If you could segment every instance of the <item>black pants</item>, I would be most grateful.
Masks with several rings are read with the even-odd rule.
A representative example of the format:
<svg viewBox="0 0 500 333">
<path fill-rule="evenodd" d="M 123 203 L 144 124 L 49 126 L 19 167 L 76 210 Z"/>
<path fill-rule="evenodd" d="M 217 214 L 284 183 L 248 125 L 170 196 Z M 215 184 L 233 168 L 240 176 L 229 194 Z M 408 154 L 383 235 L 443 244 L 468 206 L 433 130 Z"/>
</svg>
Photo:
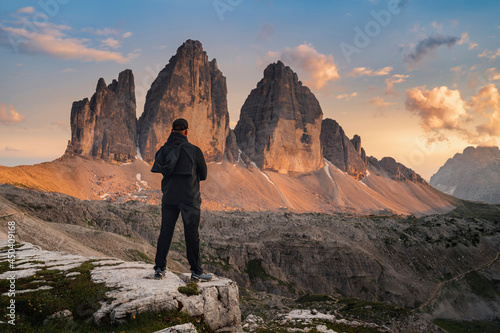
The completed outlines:
<svg viewBox="0 0 500 333">
<path fill-rule="evenodd" d="M 155 260 L 155 270 L 159 268 L 165 271 L 168 252 L 170 247 L 176 223 L 180 212 L 183 220 L 186 246 L 187 252 L 187 258 L 191 267 L 191 271 L 197 274 L 203 273 L 200 260 L 199 242 L 199 234 L 198 230 L 200 221 L 200 203 L 191 203 L 189 204 L 182 204 L 174 205 L 162 204 L 162 221 L 160 233 L 157 244 L 157 250 Z"/>
</svg>

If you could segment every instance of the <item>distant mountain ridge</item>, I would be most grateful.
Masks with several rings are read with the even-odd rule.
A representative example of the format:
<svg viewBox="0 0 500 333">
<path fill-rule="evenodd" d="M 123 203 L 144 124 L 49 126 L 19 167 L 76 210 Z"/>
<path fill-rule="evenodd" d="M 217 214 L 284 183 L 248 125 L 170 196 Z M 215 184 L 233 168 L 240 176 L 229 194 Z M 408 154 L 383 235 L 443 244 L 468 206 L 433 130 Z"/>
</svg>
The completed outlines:
<svg viewBox="0 0 500 333">
<path fill-rule="evenodd" d="M 500 151 L 498 147 L 483 147 L 479 146 L 475 148 L 471 146 L 464 149 L 463 153 L 457 153 L 444 164 L 430 179 L 430 184 L 437 189 L 453 196 L 463 199 L 486 202 L 492 204 L 500 204 Z"/>
<path fill-rule="evenodd" d="M 240 118 L 234 130 L 229 129 L 226 81 L 214 58 L 211 62 L 199 41 L 187 40 L 158 75 L 147 94 L 144 112 L 137 121 L 133 73 L 129 69 L 120 73 L 119 78 L 107 86 L 103 78 L 99 79 L 93 96 L 74 103 L 71 113 L 71 138 L 64 156 L 55 161 L 32 166 L 10 168 L 0 167 L 0 182 L 66 193 L 84 199 L 128 200 L 135 199 L 156 202 L 162 194 L 158 194 L 160 176 L 151 174 L 149 170 L 156 151 L 169 137 L 172 120 L 179 117 L 187 119 L 190 125 L 188 140 L 200 147 L 209 163 L 209 178 L 202 187 L 205 208 L 213 210 L 222 209 L 317 211 L 346 211 L 363 213 L 390 212 L 397 214 L 444 212 L 453 208 L 453 200 L 432 189 L 418 174 L 389 157 L 379 160 L 368 156 L 361 144 L 361 137 L 355 134 L 350 140 L 339 124 L 331 119 L 325 119 L 318 101 L 309 88 L 305 87 L 291 68 L 279 61 L 268 65 L 256 87 L 251 91 L 241 110 Z"/>
</svg>

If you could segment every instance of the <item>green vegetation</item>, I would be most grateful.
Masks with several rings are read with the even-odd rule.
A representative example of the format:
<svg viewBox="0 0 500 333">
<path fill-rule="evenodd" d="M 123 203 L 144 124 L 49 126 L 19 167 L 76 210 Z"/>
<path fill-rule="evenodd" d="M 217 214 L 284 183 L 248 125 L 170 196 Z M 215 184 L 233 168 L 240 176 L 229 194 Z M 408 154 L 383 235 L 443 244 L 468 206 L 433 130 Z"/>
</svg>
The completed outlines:
<svg viewBox="0 0 500 333">
<path fill-rule="evenodd" d="M 152 263 L 155 261 L 152 259 L 146 254 L 136 249 L 130 249 L 127 251 L 130 257 L 133 261 L 141 261 L 141 260 L 147 263 Z"/>
<path fill-rule="evenodd" d="M 487 220 L 496 222 L 500 222 L 500 205 L 495 205 L 483 203 L 462 200 L 458 203 L 458 207 L 456 209 L 449 213 L 449 215 L 457 217 L 478 218 L 482 218 Z"/>
<path fill-rule="evenodd" d="M 309 303 L 318 302 L 333 301 L 334 299 L 332 296 L 323 294 L 305 294 L 297 299 L 296 302 L 299 303 Z"/>
<path fill-rule="evenodd" d="M 432 322 L 436 325 L 440 327 L 449 333 L 495 333 L 500 332 L 500 321 L 489 322 L 469 321 L 455 321 L 443 319 L 437 319 Z"/>
<path fill-rule="evenodd" d="M 226 272 L 232 270 L 233 268 L 229 263 L 229 257 L 223 258 L 215 257 L 209 254 L 207 254 L 204 251 L 202 255 L 204 264 L 207 265 L 211 266 L 215 268 L 219 268 L 224 271 Z"/>
<path fill-rule="evenodd" d="M 178 291 L 189 296 L 198 295 L 200 294 L 197 283 L 195 282 L 190 282 L 185 285 L 187 286 L 182 286 L 178 288 Z"/>
<path fill-rule="evenodd" d="M 98 302 L 109 300 L 105 295 L 106 291 L 111 290 L 102 284 L 95 284 L 90 277 L 90 271 L 94 266 L 93 262 L 87 261 L 77 268 L 71 269 L 70 272 L 80 272 L 72 279 L 67 278 L 58 270 L 49 269 L 45 267 L 37 271 L 33 276 L 16 279 L 16 290 L 36 289 L 42 286 L 49 286 L 53 289 L 16 294 L 15 300 L 16 308 L 16 332 L 38 332 L 45 319 L 52 314 L 66 309 L 72 312 L 74 320 L 85 326 L 93 320 L 92 314 L 102 306 Z M 3 295 L 0 299 L 0 307 L 3 311 L 2 320 L 7 322 L 6 309 L 10 298 Z M 0 285 L 0 293 L 8 292 L 9 288 L 9 280 L 1 280 Z"/>
<path fill-rule="evenodd" d="M 262 259 L 255 259 L 248 262 L 247 262 L 245 271 L 249 276 L 250 280 L 260 279 L 263 280 L 268 280 L 277 279 L 267 273 L 262 266 Z"/>
<path fill-rule="evenodd" d="M 16 290 L 36 289 L 42 286 L 51 286 L 53 289 L 33 291 L 24 293 L 17 293 L 15 298 L 16 312 L 15 326 L 9 325 L 9 332 L 27 332 L 31 333 L 54 332 L 83 332 L 87 333 L 108 332 L 151 332 L 172 326 L 190 322 L 194 324 L 199 332 L 214 332 L 199 318 L 192 318 L 185 314 L 177 311 L 147 312 L 129 316 L 126 321 L 119 323 L 111 323 L 107 317 L 98 325 L 94 322 L 93 315 L 101 306 L 100 302 L 112 301 L 105 293 L 113 289 L 107 287 L 102 283 L 95 283 L 91 280 L 90 272 L 95 266 L 94 261 L 86 261 L 81 266 L 65 272 L 44 267 L 39 270 L 32 276 L 16 279 Z M 11 298 L 7 296 L 0 296 L 0 320 L 6 322 L 11 319 L 7 316 L 7 307 Z M 69 310 L 72 314 L 72 318 L 59 318 L 47 319 L 53 314 L 63 310 Z M 0 293 L 8 292 L 10 285 L 8 280 L 1 280 L 0 285 Z M 79 272 L 80 274 L 68 278 L 64 275 L 70 272 Z M 4 268 L 6 261 L 1 261 L 0 266 Z"/>
<path fill-rule="evenodd" d="M 410 314 L 409 310 L 386 303 L 380 302 L 372 302 L 354 298 L 342 298 L 338 300 L 338 304 L 343 306 L 339 307 L 338 313 L 345 317 L 352 318 L 361 318 L 366 321 L 374 322 L 378 324 L 384 324 L 394 319 L 401 318 Z"/>
</svg>

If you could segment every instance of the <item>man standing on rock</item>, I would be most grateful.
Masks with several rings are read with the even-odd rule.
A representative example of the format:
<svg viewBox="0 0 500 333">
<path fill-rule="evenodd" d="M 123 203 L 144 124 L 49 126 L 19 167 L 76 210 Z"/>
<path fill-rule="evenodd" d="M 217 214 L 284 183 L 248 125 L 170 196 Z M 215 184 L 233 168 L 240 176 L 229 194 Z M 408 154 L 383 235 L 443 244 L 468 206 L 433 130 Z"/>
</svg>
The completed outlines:
<svg viewBox="0 0 500 333">
<path fill-rule="evenodd" d="M 200 191 L 200 181 L 207 179 L 207 166 L 202 151 L 196 146 L 188 142 L 187 136 L 188 132 L 188 123 L 185 119 L 179 118 L 172 123 L 172 131 L 167 141 L 158 151 L 155 156 L 155 161 L 151 171 L 163 174 L 161 188 L 163 193 L 162 202 L 162 221 L 160 233 L 157 244 L 157 250 L 155 260 L 155 279 L 161 279 L 165 276 L 167 255 L 170 247 L 176 222 L 180 212 L 183 220 L 188 261 L 191 267 L 191 279 L 197 281 L 209 281 L 213 275 L 204 273 L 201 267 L 199 231 L 201 198 Z"/>
</svg>

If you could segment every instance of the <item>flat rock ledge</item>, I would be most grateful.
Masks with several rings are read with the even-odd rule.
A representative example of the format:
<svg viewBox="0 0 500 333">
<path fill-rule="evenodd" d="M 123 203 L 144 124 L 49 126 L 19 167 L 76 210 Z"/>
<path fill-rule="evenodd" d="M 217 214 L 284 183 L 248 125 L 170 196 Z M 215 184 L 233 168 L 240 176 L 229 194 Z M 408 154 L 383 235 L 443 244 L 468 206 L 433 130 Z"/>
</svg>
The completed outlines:
<svg viewBox="0 0 500 333">
<path fill-rule="evenodd" d="M 86 257 L 60 252 L 46 251 L 30 243 L 20 243 L 23 245 L 16 249 L 16 270 L 0 274 L 0 278 L 5 278 L 12 274 L 16 274 L 17 278 L 33 275 L 45 266 L 63 271 L 78 267 L 84 262 L 91 260 L 96 267 L 91 271 L 91 278 L 96 283 L 105 283 L 106 287 L 115 288 L 106 295 L 114 299 L 109 302 L 102 302 L 102 307 L 94 315 L 94 319 L 98 324 L 104 317 L 109 317 L 111 321 L 123 321 L 139 313 L 147 311 L 179 310 L 193 317 L 203 317 L 205 322 L 214 330 L 228 332 L 242 332 L 238 288 L 236 283 L 229 279 L 214 276 L 212 281 L 198 283 L 199 295 L 188 296 L 179 292 L 178 288 L 186 285 L 190 275 L 184 273 L 182 278 L 171 272 L 167 272 L 166 277 L 161 280 L 154 280 L 153 265 L 140 262 L 126 262 L 117 258 L 95 257 Z M 7 240 L 0 240 L 0 248 L 7 245 Z M 0 254 L 0 259 L 6 259 L 6 251 Z"/>
</svg>

